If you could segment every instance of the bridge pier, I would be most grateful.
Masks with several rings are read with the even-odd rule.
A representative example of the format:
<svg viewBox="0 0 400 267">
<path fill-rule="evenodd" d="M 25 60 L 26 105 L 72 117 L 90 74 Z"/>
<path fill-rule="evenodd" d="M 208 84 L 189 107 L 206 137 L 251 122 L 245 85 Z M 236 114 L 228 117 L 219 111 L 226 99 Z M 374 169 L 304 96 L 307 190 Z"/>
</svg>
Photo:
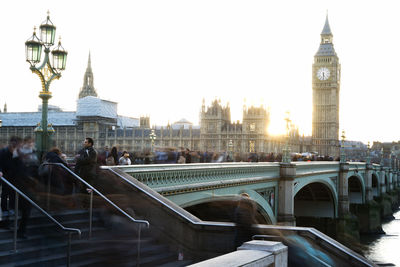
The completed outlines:
<svg viewBox="0 0 400 267">
<path fill-rule="evenodd" d="M 374 169 L 372 164 L 366 164 L 365 180 L 365 202 L 360 204 L 356 203 L 350 205 L 351 213 L 358 217 L 358 221 L 359 233 L 378 233 L 378 234 L 383 232 L 381 225 L 381 205 L 375 201 L 374 202 L 372 187 L 372 176 Z"/>
<path fill-rule="evenodd" d="M 372 183 L 372 175 L 374 170 L 372 164 L 366 164 L 365 181 L 365 202 L 367 202 L 367 203 L 373 200 Z"/>
<path fill-rule="evenodd" d="M 349 164 L 347 163 L 340 163 L 339 181 L 338 200 L 338 210 L 339 218 L 343 217 L 349 214 L 349 204 L 348 185 L 348 178 L 347 178 L 349 170 Z"/>
<path fill-rule="evenodd" d="M 336 221 L 336 237 L 339 242 L 343 242 L 345 244 L 351 244 L 355 241 L 359 241 L 358 222 L 356 217 L 350 213 L 349 194 L 348 185 L 348 181 L 349 163 L 340 163 L 339 179 L 338 196 L 338 213 L 339 217 Z"/>
<path fill-rule="evenodd" d="M 279 197 L 278 207 L 277 225 L 296 226 L 296 220 L 294 214 L 294 181 L 296 174 L 296 165 L 288 163 L 280 163 L 280 177 L 278 189 L 278 199 Z"/>
<path fill-rule="evenodd" d="M 381 188 L 380 196 L 381 196 L 386 193 L 386 188 L 385 177 L 385 173 L 383 168 L 381 165 L 380 170 L 380 190 Z"/>
</svg>

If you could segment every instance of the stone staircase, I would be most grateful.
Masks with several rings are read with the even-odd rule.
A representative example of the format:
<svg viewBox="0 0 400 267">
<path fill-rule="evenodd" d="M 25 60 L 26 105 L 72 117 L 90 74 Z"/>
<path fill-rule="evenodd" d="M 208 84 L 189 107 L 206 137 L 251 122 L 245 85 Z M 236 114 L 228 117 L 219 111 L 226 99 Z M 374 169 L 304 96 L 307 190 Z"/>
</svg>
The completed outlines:
<svg viewBox="0 0 400 267">
<path fill-rule="evenodd" d="M 92 235 L 89 241 L 89 218 L 88 211 L 83 209 L 77 209 L 54 213 L 51 215 L 66 227 L 77 228 L 82 232 L 81 238 L 76 234 L 72 234 L 70 266 L 137 266 L 137 225 L 127 222 L 123 217 L 108 216 L 97 210 L 94 214 Z M 0 228 L 0 267 L 7 266 L 67 266 L 67 242 L 68 236 L 46 217 L 35 210 L 32 210 L 27 229 L 26 239 L 17 239 L 17 253 L 13 249 L 13 220 L 10 220 L 10 228 Z M 152 235 L 151 230 L 143 227 L 141 232 L 140 253 L 140 266 L 184 266 L 190 264 L 190 261 L 178 261 L 178 256 L 176 252 L 171 252 L 168 245 L 159 243 Z"/>
</svg>

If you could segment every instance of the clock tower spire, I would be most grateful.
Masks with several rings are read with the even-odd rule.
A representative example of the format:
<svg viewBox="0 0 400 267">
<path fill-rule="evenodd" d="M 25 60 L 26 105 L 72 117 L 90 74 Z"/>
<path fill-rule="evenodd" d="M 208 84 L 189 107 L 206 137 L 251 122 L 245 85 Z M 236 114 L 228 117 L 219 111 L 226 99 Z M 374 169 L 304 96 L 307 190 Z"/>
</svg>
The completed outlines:
<svg viewBox="0 0 400 267">
<path fill-rule="evenodd" d="M 326 156 L 339 157 L 339 104 L 340 82 L 340 74 L 341 68 L 338 57 L 335 51 L 333 43 L 333 35 L 329 23 L 327 14 L 323 29 L 321 33 L 321 41 L 317 52 L 314 56 L 314 62 L 312 66 L 312 79 L 313 101 L 312 130 L 312 137 L 314 149 L 322 156 Z"/>
</svg>

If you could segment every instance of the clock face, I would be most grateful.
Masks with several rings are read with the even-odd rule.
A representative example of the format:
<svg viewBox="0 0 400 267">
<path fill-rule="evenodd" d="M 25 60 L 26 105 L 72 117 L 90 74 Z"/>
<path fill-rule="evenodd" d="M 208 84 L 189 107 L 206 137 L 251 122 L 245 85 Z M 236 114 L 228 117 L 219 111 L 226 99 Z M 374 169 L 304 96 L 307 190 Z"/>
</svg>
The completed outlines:
<svg viewBox="0 0 400 267">
<path fill-rule="evenodd" d="M 324 67 L 320 68 L 317 72 L 317 76 L 319 80 L 327 80 L 330 76 L 330 72 L 328 68 Z"/>
</svg>

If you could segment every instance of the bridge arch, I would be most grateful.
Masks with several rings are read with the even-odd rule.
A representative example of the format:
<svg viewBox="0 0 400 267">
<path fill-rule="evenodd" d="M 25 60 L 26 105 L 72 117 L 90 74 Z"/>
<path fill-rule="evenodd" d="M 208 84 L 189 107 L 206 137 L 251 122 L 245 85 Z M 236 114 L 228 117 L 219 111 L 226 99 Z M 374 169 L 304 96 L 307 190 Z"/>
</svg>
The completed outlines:
<svg viewBox="0 0 400 267">
<path fill-rule="evenodd" d="M 348 191 L 349 203 L 352 204 L 352 203 L 359 204 L 365 203 L 365 186 L 364 179 L 357 173 L 352 173 L 348 178 Z"/>
<path fill-rule="evenodd" d="M 315 179 L 308 182 L 295 186 L 294 195 L 294 214 L 296 217 L 309 217 L 332 218 L 336 218 L 338 213 L 337 212 L 338 201 L 335 186 L 330 179 Z"/>
<path fill-rule="evenodd" d="M 203 194 L 202 197 L 198 197 L 194 200 L 183 202 L 181 201 L 179 205 L 201 219 L 206 220 L 229 221 L 233 221 L 234 210 L 236 207 L 238 198 L 241 193 L 247 193 L 257 206 L 257 212 L 256 217 L 261 224 L 276 224 L 277 221 L 273 211 L 269 204 L 260 194 L 253 190 L 239 190 L 236 194 L 232 194 L 220 196 L 214 196 L 210 194 Z"/>
</svg>

